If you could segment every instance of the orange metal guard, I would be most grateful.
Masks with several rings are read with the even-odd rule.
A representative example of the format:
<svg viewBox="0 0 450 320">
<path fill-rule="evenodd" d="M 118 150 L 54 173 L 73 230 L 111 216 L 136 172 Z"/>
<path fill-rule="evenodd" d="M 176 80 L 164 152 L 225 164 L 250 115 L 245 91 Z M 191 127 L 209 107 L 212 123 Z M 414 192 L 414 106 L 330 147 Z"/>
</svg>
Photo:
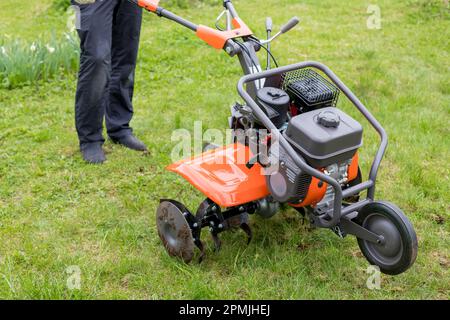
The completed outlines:
<svg viewBox="0 0 450 320">
<path fill-rule="evenodd" d="M 266 197 L 269 193 L 262 167 L 257 163 L 250 169 L 246 168 L 246 164 L 253 155 L 248 147 L 239 143 L 235 143 L 206 152 L 196 157 L 190 159 L 182 160 L 168 166 L 167 169 L 182 176 L 207 197 L 222 207 L 232 207 L 243 204 Z"/>
</svg>

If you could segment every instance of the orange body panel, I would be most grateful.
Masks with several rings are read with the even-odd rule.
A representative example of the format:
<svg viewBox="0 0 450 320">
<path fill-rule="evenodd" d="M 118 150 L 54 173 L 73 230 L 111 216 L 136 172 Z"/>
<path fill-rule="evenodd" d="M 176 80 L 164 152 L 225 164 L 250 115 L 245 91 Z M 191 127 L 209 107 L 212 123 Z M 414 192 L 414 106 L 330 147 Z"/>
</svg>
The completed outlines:
<svg viewBox="0 0 450 320">
<path fill-rule="evenodd" d="M 313 206 L 322 200 L 326 192 L 328 185 L 327 183 L 322 183 L 320 187 L 319 184 L 320 180 L 315 177 L 312 177 L 311 183 L 306 196 L 304 200 L 300 203 L 296 204 L 290 204 L 291 206 L 296 207 L 302 207 L 310 205 Z M 348 181 L 351 181 L 357 178 L 358 172 L 358 162 L 359 160 L 358 155 L 356 152 L 352 159 L 352 161 L 348 168 Z"/>
<path fill-rule="evenodd" d="M 352 161 L 348 168 L 348 174 L 347 172 L 348 177 L 348 181 L 352 181 L 352 180 L 356 179 L 356 178 L 358 174 L 358 169 L 359 157 L 357 152 L 356 152 L 352 159 Z"/>
<path fill-rule="evenodd" d="M 249 36 L 253 34 L 246 24 L 239 18 L 233 18 L 232 23 L 235 28 L 234 30 L 224 31 L 220 31 L 203 25 L 199 25 L 196 32 L 197 36 L 211 46 L 217 49 L 223 49 L 225 45 L 227 40 L 239 37 Z"/>
<path fill-rule="evenodd" d="M 302 207 L 310 205 L 313 206 L 317 204 L 324 196 L 326 192 L 328 184 L 323 182 L 321 184 L 321 181 L 315 177 L 312 177 L 312 178 L 307 194 L 305 198 L 301 203 L 295 204 L 290 204 L 291 206 L 296 207 Z"/>
<path fill-rule="evenodd" d="M 168 166 L 167 169 L 182 176 L 207 197 L 222 207 L 232 207 L 253 201 L 265 197 L 269 195 L 269 191 L 266 185 L 265 177 L 262 173 L 262 168 L 257 162 L 250 170 L 246 166 L 246 162 L 253 156 L 249 148 L 241 144 L 237 143 L 215 149 L 204 153 L 196 157 L 177 162 Z"/>
<path fill-rule="evenodd" d="M 152 12 L 156 12 L 157 9 L 159 5 L 160 0 L 138 0 L 138 5 L 144 8 L 144 9 L 148 10 Z"/>
</svg>

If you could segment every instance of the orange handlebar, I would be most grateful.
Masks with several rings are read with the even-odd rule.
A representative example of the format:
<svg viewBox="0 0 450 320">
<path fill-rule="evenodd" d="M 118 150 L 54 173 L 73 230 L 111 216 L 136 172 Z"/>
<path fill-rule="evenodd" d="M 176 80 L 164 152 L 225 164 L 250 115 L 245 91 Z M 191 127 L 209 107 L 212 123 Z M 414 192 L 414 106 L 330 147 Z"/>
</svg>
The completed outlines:
<svg viewBox="0 0 450 320">
<path fill-rule="evenodd" d="M 138 0 L 137 3 L 140 6 L 147 10 L 154 12 L 156 12 L 157 9 L 159 5 L 160 0 Z"/>
<path fill-rule="evenodd" d="M 134 3 L 147 10 L 174 21 L 196 32 L 197 36 L 211 46 L 217 49 L 223 49 L 228 40 L 236 38 L 249 36 L 253 34 L 249 28 L 237 15 L 233 18 L 232 22 L 234 29 L 233 30 L 221 31 L 202 25 L 196 25 L 191 22 L 180 17 L 166 10 L 159 6 L 160 0 L 132 0 Z M 230 3 L 228 7 L 230 7 L 234 10 Z"/>
<path fill-rule="evenodd" d="M 196 32 L 197 36 L 211 46 L 217 49 L 223 49 L 227 41 L 234 38 L 241 37 L 249 36 L 253 34 L 246 24 L 239 18 L 233 18 L 232 22 L 235 29 L 227 31 L 220 31 L 203 25 L 199 25 Z"/>
</svg>

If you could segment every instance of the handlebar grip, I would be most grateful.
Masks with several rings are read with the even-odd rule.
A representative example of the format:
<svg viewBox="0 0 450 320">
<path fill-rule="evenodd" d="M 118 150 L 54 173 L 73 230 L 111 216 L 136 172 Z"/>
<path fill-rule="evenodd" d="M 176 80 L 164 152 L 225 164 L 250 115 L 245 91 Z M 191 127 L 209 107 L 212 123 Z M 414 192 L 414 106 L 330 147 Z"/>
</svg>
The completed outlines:
<svg viewBox="0 0 450 320">
<path fill-rule="evenodd" d="M 266 20 L 266 31 L 271 32 L 273 28 L 273 24 L 272 19 L 271 17 L 267 17 Z"/>
<path fill-rule="evenodd" d="M 300 19 L 296 16 L 292 18 L 282 27 L 281 28 L 281 33 L 285 33 L 289 31 L 297 25 L 300 21 Z"/>
</svg>

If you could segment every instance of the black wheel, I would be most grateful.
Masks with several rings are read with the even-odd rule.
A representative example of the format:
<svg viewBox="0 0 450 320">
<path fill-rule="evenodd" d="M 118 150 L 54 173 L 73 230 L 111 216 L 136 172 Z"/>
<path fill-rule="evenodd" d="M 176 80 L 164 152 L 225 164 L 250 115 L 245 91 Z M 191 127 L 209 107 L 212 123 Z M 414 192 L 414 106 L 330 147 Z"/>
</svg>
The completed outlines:
<svg viewBox="0 0 450 320">
<path fill-rule="evenodd" d="M 181 258 L 184 262 L 189 263 L 192 259 L 194 255 L 194 241 L 191 229 L 183 214 L 183 213 L 188 211 L 181 203 L 171 200 L 169 201 L 162 201 L 157 209 L 156 218 L 157 228 L 159 236 L 166 250 L 170 256 Z"/>
<path fill-rule="evenodd" d="M 357 239 L 360 249 L 365 257 L 371 264 L 379 266 L 381 271 L 386 274 L 395 275 L 399 274 L 407 270 L 415 261 L 417 254 L 418 246 L 416 234 L 410 221 L 398 207 L 393 204 L 386 202 L 372 202 L 362 208 L 355 220 L 363 227 L 378 235 L 383 236 L 383 241 L 379 244 L 367 241 L 359 238 Z"/>
</svg>

